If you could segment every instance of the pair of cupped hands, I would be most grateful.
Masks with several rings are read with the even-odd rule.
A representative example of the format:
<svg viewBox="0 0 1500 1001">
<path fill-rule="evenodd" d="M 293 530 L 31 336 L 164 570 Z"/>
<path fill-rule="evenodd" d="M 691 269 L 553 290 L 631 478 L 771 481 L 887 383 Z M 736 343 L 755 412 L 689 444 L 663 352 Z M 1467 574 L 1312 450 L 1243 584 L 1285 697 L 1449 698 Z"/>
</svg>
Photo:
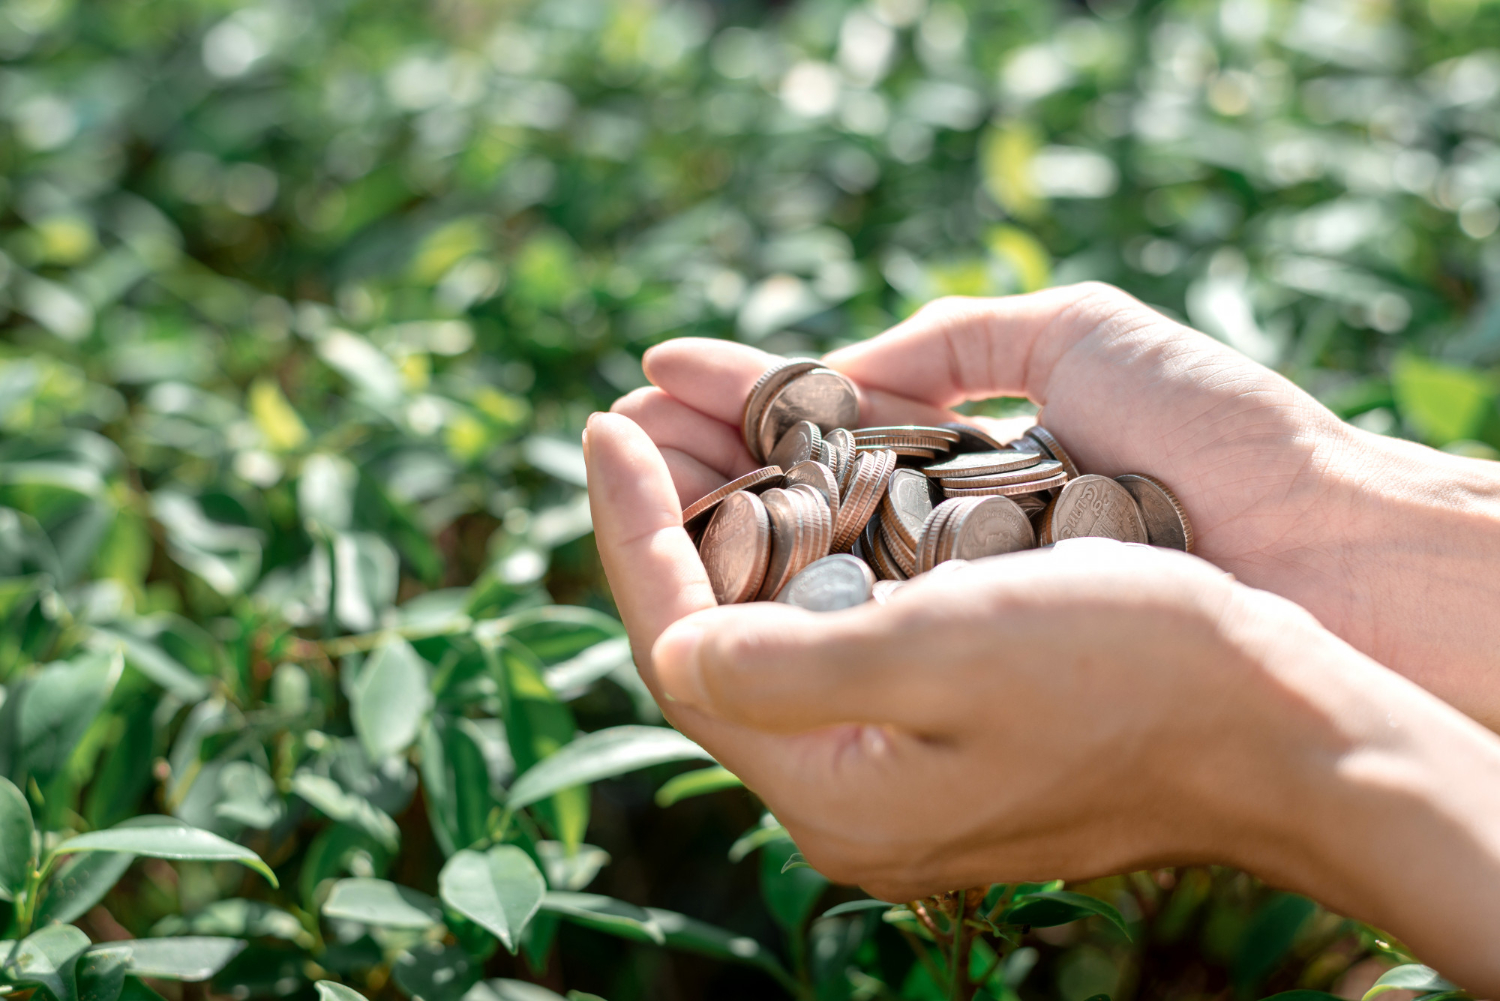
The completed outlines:
<svg viewBox="0 0 1500 1001">
<path fill-rule="evenodd" d="M 1491 465 L 1351 428 L 1288 380 L 1107 286 L 1088 284 L 1002 299 L 940 299 L 887 333 L 824 358 L 857 385 L 864 426 L 960 420 L 950 408 L 966 400 L 1025 395 L 1086 472 L 1153 474 L 1176 490 L 1195 528 L 1197 556 L 1089 538 L 987 560 L 907 584 L 885 603 L 820 614 L 773 602 L 717 607 L 702 562 L 681 523 L 681 506 L 755 467 L 738 434 L 746 394 L 774 357 L 732 342 L 680 338 L 650 350 L 643 363 L 651 383 L 590 419 L 584 438 L 596 541 L 641 672 L 671 721 L 759 793 L 817 870 L 891 901 L 996 881 L 1083 878 L 1160 864 L 1232 863 L 1394 932 L 1457 976 L 1500 988 L 1489 932 L 1500 925 L 1495 894 L 1464 893 L 1500 863 L 1481 835 L 1454 838 L 1452 814 L 1477 808 L 1458 791 L 1499 780 L 1500 676 L 1500 476 Z M 986 422 L 1001 441 L 1020 433 L 1028 420 Z M 1394 865 L 1414 867 L 1412 895 L 1385 873 Z"/>
</svg>

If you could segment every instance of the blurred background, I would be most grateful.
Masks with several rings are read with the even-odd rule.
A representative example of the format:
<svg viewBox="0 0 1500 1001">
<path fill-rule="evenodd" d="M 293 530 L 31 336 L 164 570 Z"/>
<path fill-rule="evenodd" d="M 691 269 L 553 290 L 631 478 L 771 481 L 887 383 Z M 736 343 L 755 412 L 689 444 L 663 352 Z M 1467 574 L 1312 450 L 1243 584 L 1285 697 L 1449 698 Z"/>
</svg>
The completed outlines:
<svg viewBox="0 0 1500 1001">
<path fill-rule="evenodd" d="M 68 795 L 50 800 L 53 824 L 81 829 L 149 810 L 190 813 L 181 763 L 211 761 L 192 692 L 173 671 L 219 679 L 241 722 L 275 700 L 282 661 L 334 665 L 339 641 L 440 610 L 483 616 L 548 601 L 611 609 L 592 546 L 578 435 L 587 414 L 642 383 L 640 352 L 665 338 L 728 336 L 781 352 L 815 352 L 877 333 L 936 295 L 1008 293 L 1085 279 L 1106 279 L 1281 371 L 1361 427 L 1483 457 L 1500 448 L 1500 4 L 1492 0 L 1140 0 L 669 2 L 665 0 L 2 0 L 0 26 L 0 685 L 104 636 L 126 637 L 131 671 L 72 769 Z M 1133 943 L 1077 924 L 1035 942 L 1007 990 L 1077 1001 L 1096 994 L 1245 998 L 1278 986 L 1349 987 L 1398 946 L 1230 871 L 1188 870 L 1110 884 L 1166 923 Z M 594 888 L 775 939 L 753 867 L 729 865 L 723 851 L 759 814 L 738 790 L 658 810 L 644 777 L 596 789 L 590 835 L 615 857 Z M 567 928 L 538 977 L 624 999 L 776 996 L 761 975 Z M 229 894 L 224 885 L 147 870 L 127 878 L 90 920 L 136 931 Z M 627 661 L 573 706 L 585 728 L 649 713 Z M 864 961 L 906 997 L 927 997 L 901 941 L 874 938 Z M 308 974 L 292 972 L 213 988 L 236 997 L 306 995 Z M 433 838 L 417 830 L 398 877 L 419 887 L 435 873 Z M 115 743 L 129 751 L 113 800 L 87 791 Z M 426 826 L 422 810 L 390 807 L 405 832 Z M 349 732 L 331 688 L 323 729 Z"/>
</svg>

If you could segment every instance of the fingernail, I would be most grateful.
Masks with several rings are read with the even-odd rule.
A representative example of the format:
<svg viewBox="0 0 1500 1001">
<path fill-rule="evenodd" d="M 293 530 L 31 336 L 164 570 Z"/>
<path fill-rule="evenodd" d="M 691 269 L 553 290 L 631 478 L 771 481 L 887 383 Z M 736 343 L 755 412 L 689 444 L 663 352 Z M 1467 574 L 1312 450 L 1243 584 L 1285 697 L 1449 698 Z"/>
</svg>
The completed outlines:
<svg viewBox="0 0 1500 1001">
<path fill-rule="evenodd" d="M 661 684 L 669 698 L 684 705 L 702 709 L 710 708 L 710 698 L 704 683 L 701 659 L 701 648 L 705 633 L 696 625 L 678 623 L 668 627 L 658 639 L 652 654 L 652 658 Z"/>
</svg>

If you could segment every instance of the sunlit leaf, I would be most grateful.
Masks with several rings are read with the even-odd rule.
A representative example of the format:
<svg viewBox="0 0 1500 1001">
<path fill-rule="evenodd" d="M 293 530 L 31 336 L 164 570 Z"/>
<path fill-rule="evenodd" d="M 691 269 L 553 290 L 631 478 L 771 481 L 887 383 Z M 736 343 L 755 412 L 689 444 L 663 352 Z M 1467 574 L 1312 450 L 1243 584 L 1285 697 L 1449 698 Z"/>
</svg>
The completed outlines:
<svg viewBox="0 0 1500 1001">
<path fill-rule="evenodd" d="M 667 781 L 656 793 L 655 802 L 659 807 L 666 808 L 684 799 L 703 795 L 728 788 L 742 787 L 741 779 L 721 766 L 713 766 L 683 773 Z"/>
<path fill-rule="evenodd" d="M 513 845 L 499 845 L 483 853 L 466 850 L 458 852 L 447 862 L 439 876 L 440 896 L 447 905 L 495 935 L 508 950 L 514 953 L 518 950 L 522 932 L 539 907 L 547 884 L 533 860 L 521 849 Z"/>
<path fill-rule="evenodd" d="M 593 732 L 578 738 L 525 772 L 513 783 L 507 802 L 512 809 L 528 805 L 568 787 L 586 784 L 665 762 L 695 759 L 712 760 L 708 753 L 681 733 L 667 728 L 626 725 Z"/>
<path fill-rule="evenodd" d="M 124 948 L 129 950 L 129 972 L 136 976 L 190 982 L 204 981 L 215 975 L 246 947 L 246 942 L 231 938 L 193 937 L 141 939 L 111 944 L 110 948 Z"/>
<path fill-rule="evenodd" d="M 441 925 L 443 912 L 434 899 L 415 890 L 384 880 L 365 878 L 341 879 L 334 885 L 322 908 L 323 916 L 396 929 L 422 930 Z"/>
<path fill-rule="evenodd" d="M 269 866 L 253 851 L 210 832 L 195 828 L 165 817 L 145 816 L 110 829 L 76 836 L 61 843 L 54 851 L 60 855 L 85 852 L 109 852 L 175 860 L 216 861 L 234 861 L 258 871 L 275 887 L 277 880 Z"/>
</svg>

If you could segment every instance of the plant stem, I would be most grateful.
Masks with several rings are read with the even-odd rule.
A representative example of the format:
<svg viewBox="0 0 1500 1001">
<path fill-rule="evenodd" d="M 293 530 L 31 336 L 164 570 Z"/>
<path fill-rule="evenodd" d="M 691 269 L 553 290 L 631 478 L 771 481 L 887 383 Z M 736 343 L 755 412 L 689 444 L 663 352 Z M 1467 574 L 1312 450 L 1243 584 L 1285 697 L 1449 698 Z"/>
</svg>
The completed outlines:
<svg viewBox="0 0 1500 1001">
<path fill-rule="evenodd" d="M 971 940 L 964 923 L 967 911 L 967 894 L 960 893 L 957 898 L 957 910 L 952 919 L 953 935 L 949 984 L 949 997 L 955 1001 L 969 1001 L 973 994 L 972 986 L 969 982 L 967 974 L 967 943 Z"/>
<path fill-rule="evenodd" d="M 911 931 L 898 925 L 893 925 L 907 941 L 932 978 L 935 985 L 941 986 L 943 976 L 943 972 L 933 960 L 925 944 Z"/>
</svg>

